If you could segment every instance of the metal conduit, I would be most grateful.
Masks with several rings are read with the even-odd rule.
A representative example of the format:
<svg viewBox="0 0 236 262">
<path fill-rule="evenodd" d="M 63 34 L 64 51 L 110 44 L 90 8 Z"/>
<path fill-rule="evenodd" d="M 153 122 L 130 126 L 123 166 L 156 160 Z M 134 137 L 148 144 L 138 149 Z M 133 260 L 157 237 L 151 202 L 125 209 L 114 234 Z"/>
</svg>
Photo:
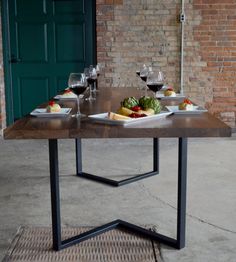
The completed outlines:
<svg viewBox="0 0 236 262">
<path fill-rule="evenodd" d="M 186 20 L 185 13 L 184 4 L 184 0 L 182 0 L 182 5 L 180 17 L 181 27 L 181 51 L 180 68 L 180 94 L 184 94 L 184 62 L 184 24 Z"/>
</svg>

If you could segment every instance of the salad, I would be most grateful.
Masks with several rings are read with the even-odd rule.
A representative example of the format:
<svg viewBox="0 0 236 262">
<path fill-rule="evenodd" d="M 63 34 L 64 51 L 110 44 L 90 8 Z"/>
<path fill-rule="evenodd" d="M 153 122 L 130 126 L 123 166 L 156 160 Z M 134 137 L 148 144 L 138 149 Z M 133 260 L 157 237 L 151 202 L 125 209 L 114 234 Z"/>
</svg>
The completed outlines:
<svg viewBox="0 0 236 262">
<path fill-rule="evenodd" d="M 160 113 L 161 109 L 161 105 L 159 101 L 156 99 L 152 97 L 146 96 L 142 96 L 139 100 L 134 97 L 129 97 L 124 99 L 121 103 L 121 105 L 117 112 L 118 113 L 109 114 L 110 118 L 113 119 L 119 120 L 120 119 L 124 119 L 124 116 L 126 119 L 133 118 L 137 118 L 144 117 Z"/>
</svg>

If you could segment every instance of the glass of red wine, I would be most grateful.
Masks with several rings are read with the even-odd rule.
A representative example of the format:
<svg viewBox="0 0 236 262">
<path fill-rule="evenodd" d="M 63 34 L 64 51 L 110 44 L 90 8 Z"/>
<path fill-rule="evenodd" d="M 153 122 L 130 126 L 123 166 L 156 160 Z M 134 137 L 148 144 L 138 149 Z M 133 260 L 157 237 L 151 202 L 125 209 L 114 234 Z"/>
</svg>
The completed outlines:
<svg viewBox="0 0 236 262">
<path fill-rule="evenodd" d="M 164 84 L 164 76 L 162 72 L 163 71 L 159 71 L 158 73 L 151 71 L 148 74 L 147 78 L 147 82 L 146 82 L 149 89 L 154 92 L 154 97 L 156 97 L 156 93 L 161 90 Z"/>
<path fill-rule="evenodd" d="M 146 82 L 148 73 L 149 71 L 148 67 L 144 64 L 140 71 L 140 74 L 139 75 L 141 79 L 145 82 Z"/>
<path fill-rule="evenodd" d="M 85 68 L 84 71 L 85 76 L 89 85 L 90 94 L 88 98 L 84 99 L 87 101 L 92 101 L 97 99 L 94 96 L 93 98 L 94 83 L 96 82 L 97 78 L 97 73 L 96 68 L 95 68 L 92 66 L 88 67 L 90 68 Z"/>
<path fill-rule="evenodd" d="M 80 95 L 85 91 L 87 87 L 87 83 L 86 79 L 85 74 L 81 73 L 71 73 L 69 76 L 68 82 L 68 86 L 71 91 L 75 94 L 77 95 L 77 113 L 74 115 L 71 116 L 78 117 L 84 116 L 80 111 Z"/>
<path fill-rule="evenodd" d="M 147 80 L 147 77 L 149 73 L 150 72 L 152 71 L 152 67 L 148 67 L 144 64 L 141 70 L 140 71 L 140 77 L 145 83 L 143 88 L 141 89 L 144 90 L 145 90 L 145 95 L 147 95 L 147 88 L 146 84 Z"/>
</svg>

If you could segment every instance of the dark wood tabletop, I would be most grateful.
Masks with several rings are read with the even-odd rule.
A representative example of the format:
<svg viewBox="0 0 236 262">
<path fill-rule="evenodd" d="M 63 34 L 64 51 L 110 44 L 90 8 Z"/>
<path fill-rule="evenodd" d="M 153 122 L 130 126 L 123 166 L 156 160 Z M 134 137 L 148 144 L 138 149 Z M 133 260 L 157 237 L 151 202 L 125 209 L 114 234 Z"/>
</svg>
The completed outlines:
<svg viewBox="0 0 236 262">
<path fill-rule="evenodd" d="M 53 139 L 84 138 L 135 138 L 158 137 L 227 137 L 231 136 L 231 128 L 218 119 L 208 113 L 203 113 L 196 115 L 171 115 L 163 119 L 145 121 L 141 123 L 132 124 L 127 126 L 116 126 L 99 123 L 95 123 L 86 117 L 79 119 L 70 116 L 58 118 L 39 118 L 28 115 L 21 119 L 16 121 L 15 123 L 4 130 L 4 139 Z M 116 112 L 120 105 L 120 103 L 125 97 L 134 96 L 139 99 L 143 94 L 143 91 L 132 88 L 100 88 L 96 101 L 88 102 L 82 99 L 81 104 L 81 112 L 87 115 L 111 111 Z M 76 110 L 76 100 L 60 100 L 59 103 L 62 107 L 68 107 L 72 108 L 72 115 Z M 181 102 L 181 100 L 174 100 L 169 100 L 161 101 L 162 105 L 175 105 Z M 39 107 L 45 107 L 45 103 Z M 151 91 L 148 95 L 152 96 Z"/>
</svg>

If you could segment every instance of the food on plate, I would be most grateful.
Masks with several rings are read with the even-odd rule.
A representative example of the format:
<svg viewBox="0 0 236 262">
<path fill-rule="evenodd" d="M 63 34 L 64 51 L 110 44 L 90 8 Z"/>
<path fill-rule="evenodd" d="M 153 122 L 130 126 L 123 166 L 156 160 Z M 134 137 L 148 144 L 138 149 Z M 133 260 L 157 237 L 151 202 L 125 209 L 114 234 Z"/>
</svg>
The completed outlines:
<svg viewBox="0 0 236 262">
<path fill-rule="evenodd" d="M 49 113 L 53 113 L 60 112 L 61 110 L 61 108 L 59 104 L 55 103 L 55 101 L 49 101 L 47 108 L 46 106 L 46 111 Z"/>
<path fill-rule="evenodd" d="M 168 87 L 164 92 L 164 96 L 175 97 L 176 97 L 176 93 L 172 87 Z"/>
<path fill-rule="evenodd" d="M 108 118 L 112 120 L 127 120 L 131 118 L 120 114 L 119 114 L 111 112 L 108 113 Z"/>
<path fill-rule="evenodd" d="M 145 110 L 149 109 L 153 109 L 155 114 L 156 114 L 160 113 L 161 109 L 161 105 L 159 101 L 156 99 L 152 97 L 146 96 L 144 96 L 139 99 L 139 105 Z"/>
<path fill-rule="evenodd" d="M 60 96 L 65 97 L 76 97 L 74 98 L 78 97 L 69 89 L 65 89 L 67 90 L 64 90 L 63 94 Z"/>
<path fill-rule="evenodd" d="M 192 102 L 188 99 L 186 99 L 181 103 L 179 105 L 179 110 L 193 111 L 191 110 L 193 110 L 193 106 Z"/>
<path fill-rule="evenodd" d="M 130 109 L 129 109 L 125 107 L 120 107 L 117 112 L 117 113 L 122 115 L 131 117 L 137 115 L 144 115 L 148 116 L 150 115 L 154 115 L 154 110 L 150 108 L 149 108 L 146 110 L 142 110 L 140 106 L 136 106 L 134 107 Z"/>
<path fill-rule="evenodd" d="M 150 97 L 146 96 L 142 96 L 139 100 L 134 97 L 129 97 L 124 99 L 121 103 L 121 107 L 118 109 L 117 114 L 128 117 L 132 118 L 136 118 L 148 116 L 160 113 L 161 109 L 161 107 L 160 103 L 157 99 Z"/>
<path fill-rule="evenodd" d="M 134 112 L 130 109 L 123 106 L 122 106 L 118 109 L 117 113 L 125 116 L 128 116 Z"/>
<path fill-rule="evenodd" d="M 128 116 L 132 118 L 138 118 L 145 117 L 148 115 L 144 113 L 133 113 Z"/>
<path fill-rule="evenodd" d="M 125 107 L 126 108 L 130 109 L 135 106 L 138 106 L 139 105 L 139 101 L 134 97 L 128 97 L 130 98 L 126 98 L 122 101 L 124 102 L 121 102 L 121 106 Z"/>
</svg>

